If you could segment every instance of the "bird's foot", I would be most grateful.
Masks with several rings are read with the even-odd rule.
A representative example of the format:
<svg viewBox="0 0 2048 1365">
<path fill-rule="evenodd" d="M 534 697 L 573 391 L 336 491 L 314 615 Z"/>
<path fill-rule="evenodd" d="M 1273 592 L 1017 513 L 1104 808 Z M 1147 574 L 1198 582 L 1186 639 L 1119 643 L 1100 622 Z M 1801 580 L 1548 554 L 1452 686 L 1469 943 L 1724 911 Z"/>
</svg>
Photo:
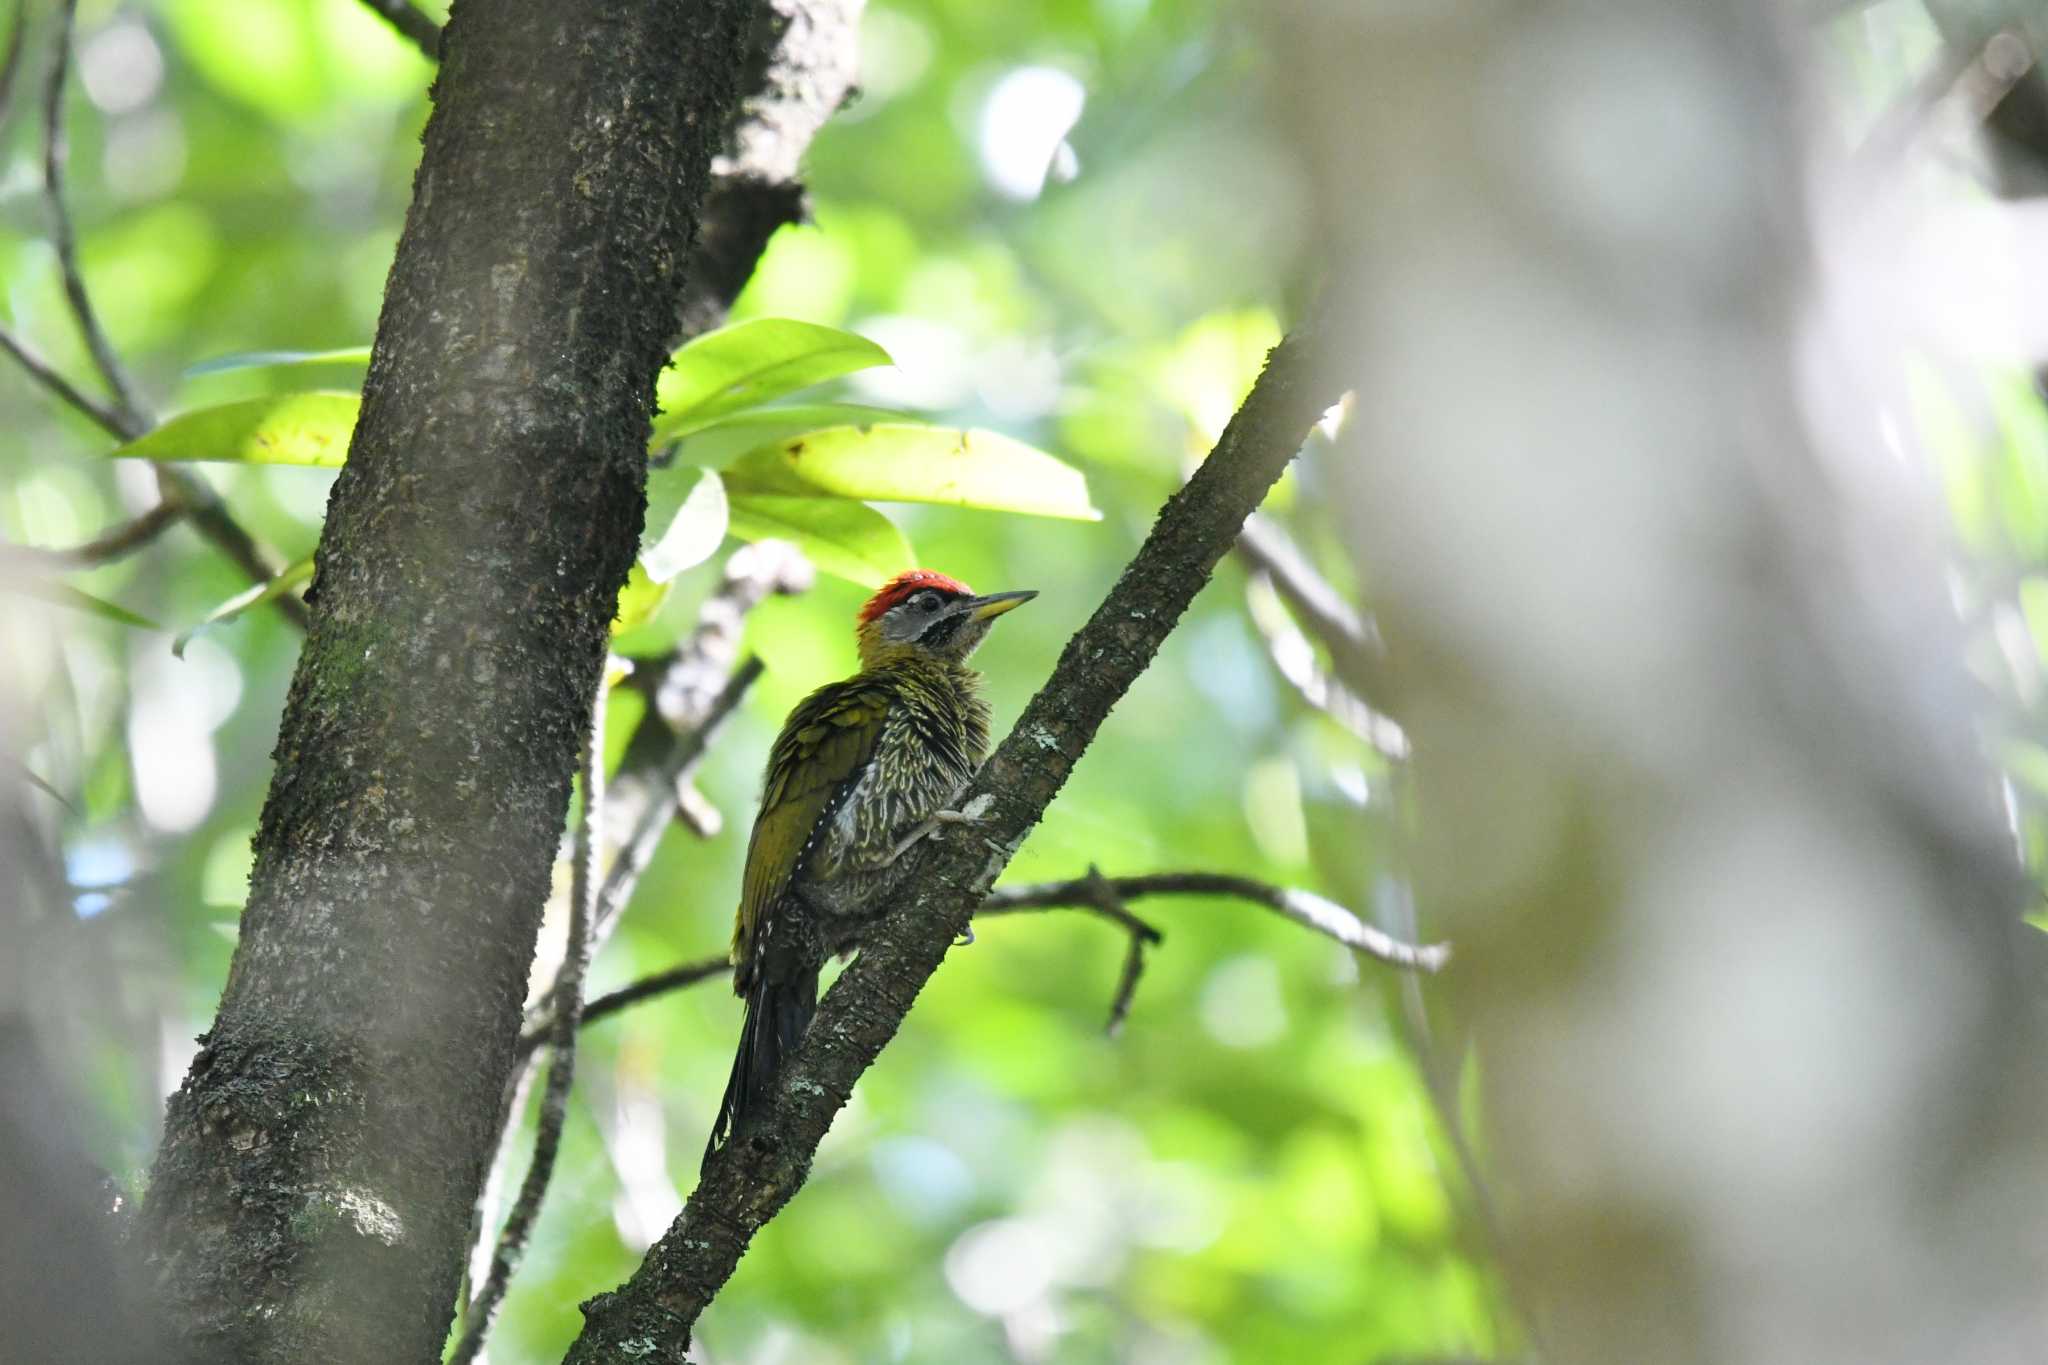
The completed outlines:
<svg viewBox="0 0 2048 1365">
<path fill-rule="evenodd" d="M 928 837 L 938 839 L 943 825 L 971 825 L 979 822 L 993 803 L 991 796 L 983 795 L 970 802 L 962 810 L 940 809 L 917 825 L 895 845 L 877 866 L 884 868 L 889 867 L 915 844 Z"/>
<path fill-rule="evenodd" d="M 963 929 L 960 935 L 955 941 L 955 946 L 963 946 L 972 945 L 976 940 L 973 928 L 969 925 Z"/>
</svg>

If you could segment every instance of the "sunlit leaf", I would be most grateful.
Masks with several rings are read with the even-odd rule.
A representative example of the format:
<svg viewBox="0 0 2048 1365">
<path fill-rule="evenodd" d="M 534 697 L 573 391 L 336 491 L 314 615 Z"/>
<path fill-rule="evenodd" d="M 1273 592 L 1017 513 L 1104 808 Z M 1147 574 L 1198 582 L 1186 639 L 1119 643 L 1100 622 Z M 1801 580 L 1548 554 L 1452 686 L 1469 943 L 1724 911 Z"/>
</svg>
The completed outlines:
<svg viewBox="0 0 2048 1365">
<path fill-rule="evenodd" d="M 984 429 L 939 428 L 899 422 L 825 428 L 761 447 L 742 457 L 726 471 L 730 490 L 791 495 L 829 495 L 858 500 L 917 502 L 1083 520 L 1098 520 L 1101 513 L 1090 504 L 1084 475 L 1052 456 L 1002 434 Z"/>
<path fill-rule="evenodd" d="M 815 403 L 753 408 L 727 414 L 681 438 L 673 447 L 679 462 L 718 468 L 757 448 L 829 426 L 864 426 L 915 421 L 909 414 L 889 409 L 848 403 Z M 671 443 L 663 442 L 659 447 L 666 450 Z"/>
<path fill-rule="evenodd" d="M 132 628 L 159 630 L 158 623 L 114 603 L 66 584 L 33 577 L 20 577 L 4 583 L 7 587 L 71 609 L 102 617 Z"/>
<path fill-rule="evenodd" d="M 729 510 L 722 480 L 714 470 L 657 471 L 650 481 L 640 563 L 653 583 L 665 583 L 713 555 L 726 535 Z"/>
<path fill-rule="evenodd" d="M 713 419 L 852 372 L 893 363 L 881 346 L 857 334 L 791 319 L 763 318 L 722 328 L 698 337 L 679 350 L 656 384 L 660 413 L 653 432 L 657 441 L 671 440 L 707 425 Z"/>
<path fill-rule="evenodd" d="M 147 434 L 112 451 L 111 455 L 166 461 L 224 461 L 337 468 L 344 463 L 361 400 L 355 393 L 315 391 L 241 400 L 199 408 L 172 417 Z"/>
<path fill-rule="evenodd" d="M 313 560 L 309 557 L 291 564 L 266 583 L 256 585 L 221 603 L 198 622 L 175 637 L 172 644 L 172 653 L 181 658 L 186 647 L 196 635 L 223 622 L 238 617 L 253 607 L 270 602 L 308 581 L 313 575 Z"/>
<path fill-rule="evenodd" d="M 273 350 L 230 354 L 195 364 L 184 371 L 184 377 L 189 379 L 248 369 L 265 368 L 290 368 L 323 365 L 366 365 L 371 357 L 371 346 L 366 345 L 319 351 Z"/>
<path fill-rule="evenodd" d="M 905 535 L 885 515 L 860 503 L 832 497 L 812 497 L 746 493 L 728 487 L 731 533 L 744 540 L 783 539 L 797 544 L 819 569 L 865 587 L 875 587 L 891 576 L 914 566 L 913 554 Z"/>
<path fill-rule="evenodd" d="M 666 601 L 672 587 L 672 582 L 654 580 L 640 561 L 636 559 L 630 570 L 628 580 L 620 591 L 611 631 L 615 636 L 631 630 L 651 620 Z"/>
</svg>

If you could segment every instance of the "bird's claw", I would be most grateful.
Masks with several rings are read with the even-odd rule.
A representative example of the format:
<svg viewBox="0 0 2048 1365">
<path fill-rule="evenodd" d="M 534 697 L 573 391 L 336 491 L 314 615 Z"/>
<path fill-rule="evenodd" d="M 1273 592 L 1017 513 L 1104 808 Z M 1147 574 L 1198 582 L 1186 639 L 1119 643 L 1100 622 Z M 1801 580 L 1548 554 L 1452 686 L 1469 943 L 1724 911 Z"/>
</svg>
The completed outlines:
<svg viewBox="0 0 2048 1365">
<path fill-rule="evenodd" d="M 976 940 L 973 929 L 970 925 L 965 927 L 955 941 L 955 946 L 961 946 L 972 945 Z"/>
</svg>

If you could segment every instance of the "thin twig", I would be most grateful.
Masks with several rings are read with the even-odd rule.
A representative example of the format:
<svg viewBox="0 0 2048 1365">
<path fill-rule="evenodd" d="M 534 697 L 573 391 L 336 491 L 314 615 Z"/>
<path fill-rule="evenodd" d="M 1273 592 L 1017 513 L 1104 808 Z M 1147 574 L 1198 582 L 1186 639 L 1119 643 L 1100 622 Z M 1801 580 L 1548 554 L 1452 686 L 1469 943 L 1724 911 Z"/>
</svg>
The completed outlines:
<svg viewBox="0 0 2048 1365">
<path fill-rule="evenodd" d="M 1347 909 L 1313 893 L 1276 886 L 1233 875 L 1190 872 L 1109 878 L 1092 868 L 1086 877 L 995 889 L 976 913 L 976 917 L 1051 910 L 1074 910 L 1098 915 L 1125 930 L 1132 942 L 1112 1010 L 1111 1033 L 1125 1018 L 1143 961 L 1134 970 L 1131 959 L 1164 940 L 1161 931 L 1129 910 L 1125 901 L 1152 895 L 1204 895 L 1243 899 L 1272 909 L 1294 922 L 1386 963 L 1420 972 L 1438 972 L 1450 959 L 1449 944 L 1410 945 L 1366 925 Z M 722 955 L 688 962 L 651 974 L 592 1002 L 583 1013 L 585 1024 L 645 1001 L 719 976 L 729 969 L 729 959 Z M 545 1023 L 523 1034 L 519 1046 L 522 1057 L 546 1041 Z"/>
<path fill-rule="evenodd" d="M 0 326 L 0 346 L 19 363 L 32 379 L 41 384 L 61 400 L 81 413 L 119 441 L 127 441 L 140 434 L 140 428 L 128 425 L 121 415 L 103 401 L 87 395 L 75 386 L 21 339 L 5 328 Z"/>
<path fill-rule="evenodd" d="M 1365 923 L 1347 908 L 1307 890 L 1277 886 L 1230 874 L 1179 872 L 1107 879 L 1119 899 L 1128 901 L 1154 895 L 1200 895 L 1240 899 L 1265 907 L 1298 924 L 1389 965 L 1429 973 L 1441 970 L 1450 960 L 1451 946 L 1442 943 L 1418 945 L 1403 942 Z M 1042 909 L 1079 907 L 1097 910 L 1086 877 L 1070 880 L 994 889 L 976 913 L 977 917 Z"/>
<path fill-rule="evenodd" d="M 108 563 L 147 546 L 184 515 L 184 508 L 174 501 L 164 500 L 130 520 L 112 528 L 90 541 L 67 549 L 26 546 L 5 548 L 10 555 L 58 566 L 84 567 Z"/>
<path fill-rule="evenodd" d="M 1276 524 L 1255 514 L 1241 530 L 1234 547 L 1239 559 L 1267 578 L 1306 630 L 1321 641 L 1330 654 L 1333 667 L 1348 688 L 1375 711 L 1386 712 L 1391 689 L 1385 674 L 1384 648 L 1373 626 L 1327 581 Z"/>
<path fill-rule="evenodd" d="M 450 1365 L 470 1365 L 476 1358 L 527 1245 L 553 1173 L 566 1120 L 566 1108 L 573 1084 L 584 980 L 589 960 L 588 939 L 598 882 L 595 865 L 601 838 L 605 746 L 604 729 L 607 689 L 600 680 L 593 703 L 591 728 L 585 746 L 582 778 L 584 803 L 576 834 L 565 951 L 551 990 L 553 1016 L 549 1041 L 551 1053 L 531 1161 L 519 1193 L 501 1231 L 487 1277 L 465 1313 L 465 1332 L 450 1357 Z"/>
<path fill-rule="evenodd" d="M 1405 758 L 1409 751 L 1405 733 L 1395 721 L 1381 714 L 1318 663 L 1315 648 L 1280 603 L 1275 583 L 1263 570 L 1254 570 L 1247 583 L 1247 614 L 1264 641 L 1275 668 L 1309 706 L 1331 717 L 1335 722 L 1391 759 Z"/>
<path fill-rule="evenodd" d="M 232 515 L 210 484 L 199 474 L 168 462 L 152 463 L 161 496 L 182 503 L 195 529 L 240 568 L 253 584 L 268 583 L 287 567 L 284 559 L 259 543 Z M 281 593 L 270 601 L 286 619 L 304 631 L 310 621 L 310 608 L 298 593 Z"/>
<path fill-rule="evenodd" d="M 431 62 L 438 62 L 442 32 L 441 27 L 429 16 L 405 0 L 361 0 L 364 4 L 416 47 Z"/>
<path fill-rule="evenodd" d="M 149 424 L 91 302 L 77 259 L 75 235 L 64 193 L 65 142 L 62 103 L 70 68 L 77 0 L 62 0 L 58 7 L 58 27 L 44 93 L 44 191 L 51 229 L 51 241 L 57 257 L 66 298 L 95 365 L 112 394 L 114 410 L 128 426 L 141 430 Z"/>
<path fill-rule="evenodd" d="M 4 56 L 0 56 L 0 129 L 4 129 L 5 123 L 13 108 L 13 91 L 21 69 L 26 48 L 27 24 L 27 0 L 17 0 L 9 30 Z"/>
<path fill-rule="evenodd" d="M 751 656 L 735 672 L 712 703 L 701 724 L 677 738 L 652 780 L 652 795 L 629 839 L 621 848 L 597 895 L 592 924 L 594 933 L 602 935 L 623 911 L 677 810 L 679 790 L 700 763 L 711 741 L 764 669 L 759 659 Z"/>
<path fill-rule="evenodd" d="M 1160 935 L 1130 913 L 1113 886 L 1092 863 L 1085 878 L 1095 904 L 1106 915 L 1131 924 L 1126 955 L 1111 1005 L 1105 1032 L 1110 1038 L 1117 1035 L 1128 1016 L 1145 963 L 1144 956 L 1148 943 L 1160 942 Z"/>
<path fill-rule="evenodd" d="M 689 962 L 652 974 L 589 1002 L 582 1011 L 581 1024 L 586 1026 L 648 999 L 683 989 L 726 974 L 731 970 L 729 955 L 720 954 Z M 548 1041 L 554 1023 L 550 1020 L 520 1035 L 516 1056 L 525 1057 Z"/>
<path fill-rule="evenodd" d="M 77 258 L 75 234 L 64 192 L 63 94 L 69 75 L 77 0 L 65 0 L 59 7 L 59 31 L 44 92 L 44 190 L 64 295 L 97 369 L 113 393 L 112 402 L 91 397 L 62 375 L 22 339 L 0 328 L 0 349 L 6 350 L 37 382 L 123 443 L 139 438 L 154 422 L 137 398 L 98 319 Z M 229 513 L 217 494 L 200 474 L 158 461 L 153 467 L 162 499 L 179 506 L 204 538 L 230 557 L 252 582 L 263 583 L 274 577 L 285 561 L 264 549 Z M 308 608 L 296 595 L 282 593 L 272 601 L 285 617 L 303 629 L 309 620 Z"/>
</svg>

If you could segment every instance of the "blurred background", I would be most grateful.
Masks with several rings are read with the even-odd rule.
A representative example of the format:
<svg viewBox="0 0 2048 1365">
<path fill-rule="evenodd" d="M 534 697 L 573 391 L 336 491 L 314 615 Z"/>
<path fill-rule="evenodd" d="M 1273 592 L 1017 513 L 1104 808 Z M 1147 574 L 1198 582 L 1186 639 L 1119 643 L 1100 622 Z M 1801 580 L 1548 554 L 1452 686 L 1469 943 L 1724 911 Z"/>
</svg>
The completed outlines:
<svg viewBox="0 0 2048 1365">
<path fill-rule="evenodd" d="M 2004 770 L 1971 790 L 2037 879 L 2048 856 L 2048 416 L 2039 393 L 2042 235 L 1983 136 L 1985 113 L 2033 75 L 2023 30 L 1943 24 L 1916 0 L 1820 5 L 1749 30 L 1771 49 L 1751 112 L 1680 5 L 1625 20 L 1567 5 L 1519 27 L 1472 6 L 1453 54 L 1404 7 L 1234 7 L 1202 0 L 891 0 L 865 7 L 860 96 L 819 135 L 806 164 L 815 222 L 778 234 L 734 316 L 788 316 L 861 331 L 895 356 L 846 394 L 1020 435 L 1086 471 L 1099 524 L 890 507 L 924 561 L 986 590 L 1038 588 L 981 653 L 1000 725 L 1018 712 L 1318 286 L 1347 281 L 1415 326 L 1352 339 L 1380 361 L 1350 434 L 1319 434 L 1268 505 L 1269 525 L 1354 603 L 1379 583 L 1397 623 L 1446 600 L 1523 662 L 1564 640 L 1542 613 L 1612 626 L 1686 619 L 1624 541 L 1515 543 L 1516 523 L 1594 506 L 1682 542 L 1700 527 L 1630 509 L 1693 504 L 1698 474 L 1630 416 L 1664 391 L 1598 383 L 1576 319 L 1464 262 L 1538 270 L 1579 298 L 1631 292 L 1630 263 L 1770 284 L 1753 303 L 1784 345 L 1784 393 L 1700 418 L 1829 432 L 1794 476 L 1738 460 L 1780 518 L 1830 520 L 1845 502 L 1931 602 L 1933 678 L 1902 689 Z M 1133 906 L 1164 931 L 1118 1037 L 1103 1031 L 1126 943 L 1079 913 L 1003 918 L 950 958 L 828 1139 L 808 1187 L 762 1235 L 702 1324 L 703 1361 L 1335 1362 L 1523 1358 L 1540 1345 L 1485 1169 L 1500 1133 L 1572 1147 L 1584 1134 L 1488 1117 L 1467 1030 L 1501 1023 L 1244 902 L 1198 899 Z M 297 631 L 257 610 L 171 652 L 170 640 L 247 583 L 186 526 L 141 553 L 66 580 L 163 628 L 8 598 L 2 645 L 26 821 L 60 877 L 66 913 L 25 917 L 4 953 L 58 1054 L 83 1147 L 126 1188 L 143 1189 L 162 1097 L 180 1081 L 224 981 Z M 304 383 L 276 372 L 188 373 L 221 354 L 366 344 L 409 195 L 430 64 L 355 0 L 84 2 L 68 113 L 81 262 L 115 344 L 161 411 Z M 1413 858 L 1472 870 L 1428 935 L 1478 933 L 1478 975 L 1529 941 L 1473 928 L 1471 902 L 1514 897 L 1492 842 L 1567 837 L 1515 817 L 1552 804 L 1542 761 L 1510 762 L 1454 854 L 1406 839 L 1417 812 L 1402 732 L 1341 695 L 1327 656 L 1260 576 L 1233 558 L 1114 717 L 1005 880 L 1216 870 L 1319 892 L 1402 937 L 1417 936 Z M 489 1352 L 498 1365 L 559 1359 L 585 1297 L 618 1283 L 681 1205 L 731 1057 L 738 1005 L 715 981 L 590 1026 L 560 1170 Z M 750 614 L 744 644 L 768 669 L 698 777 L 723 830 L 673 829 L 591 977 L 591 994 L 724 947 L 765 745 L 798 697 L 851 669 L 856 586 L 825 577 Z M 150 473 L 7 364 L 0 366 L 0 528 L 14 545 L 74 546 L 154 502 Z M 69 375 L 88 374 L 45 230 L 35 42 L 0 127 L 0 264 L 6 321 Z M 1430 345 L 1506 317 L 1522 360 L 1552 347 L 1618 447 L 1633 502 L 1584 497 L 1583 470 L 1518 437 L 1554 415 L 1503 355 Z M 1381 558 L 1404 508 L 1415 566 L 1435 525 L 1461 552 L 1504 543 L 1553 565 L 1583 549 L 1588 573 L 1475 602 L 1417 591 Z M 312 550 L 332 475 L 309 469 L 208 467 L 242 524 L 291 560 Z M 1710 695 L 1726 655 L 1675 650 L 1650 670 L 1607 669 L 1599 652 L 1527 676 L 1670 739 L 1669 714 L 1626 709 L 1682 675 Z M 1486 499 L 1450 475 L 1424 489 L 1486 513 L 1455 526 L 1361 472 L 1361 460 L 1457 470 L 1439 435 L 1542 478 Z M 1398 38 L 1350 70 L 1383 100 L 1306 107 L 1301 76 L 1375 25 Z M 1740 1055 L 1674 1053 L 1736 1070 L 1699 1104 L 1769 1117 L 1824 1055 L 1746 1092 Z M 692 629 L 718 560 L 697 568 L 620 652 L 658 655 Z M 1456 188 L 1490 166 L 1543 212 L 1502 218 Z M 1362 133 L 1430 110 L 1459 132 L 1440 145 Z M 1454 250 L 1478 225 L 1542 247 L 1524 262 Z M 1465 675 L 1452 644 L 1414 630 L 1425 683 Z M 1399 248 L 1435 232 L 1443 252 L 1369 261 L 1371 229 Z M 1570 1164 L 1514 1168 L 1532 1208 Z M 1771 1336 L 1721 1359 L 1802 1359 Z M 536 980 L 551 976 L 561 907 L 551 909 Z M 1615 1069 L 1623 1093 L 1659 1074 L 1641 1058 Z M 1386 52 L 1470 84 L 1409 79 Z M 623 745 L 638 698 L 620 694 L 611 733 Z M 1524 134 L 1532 145 L 1505 170 L 1487 159 Z M 1488 413 L 1446 433 L 1429 416 Z"/>
</svg>

